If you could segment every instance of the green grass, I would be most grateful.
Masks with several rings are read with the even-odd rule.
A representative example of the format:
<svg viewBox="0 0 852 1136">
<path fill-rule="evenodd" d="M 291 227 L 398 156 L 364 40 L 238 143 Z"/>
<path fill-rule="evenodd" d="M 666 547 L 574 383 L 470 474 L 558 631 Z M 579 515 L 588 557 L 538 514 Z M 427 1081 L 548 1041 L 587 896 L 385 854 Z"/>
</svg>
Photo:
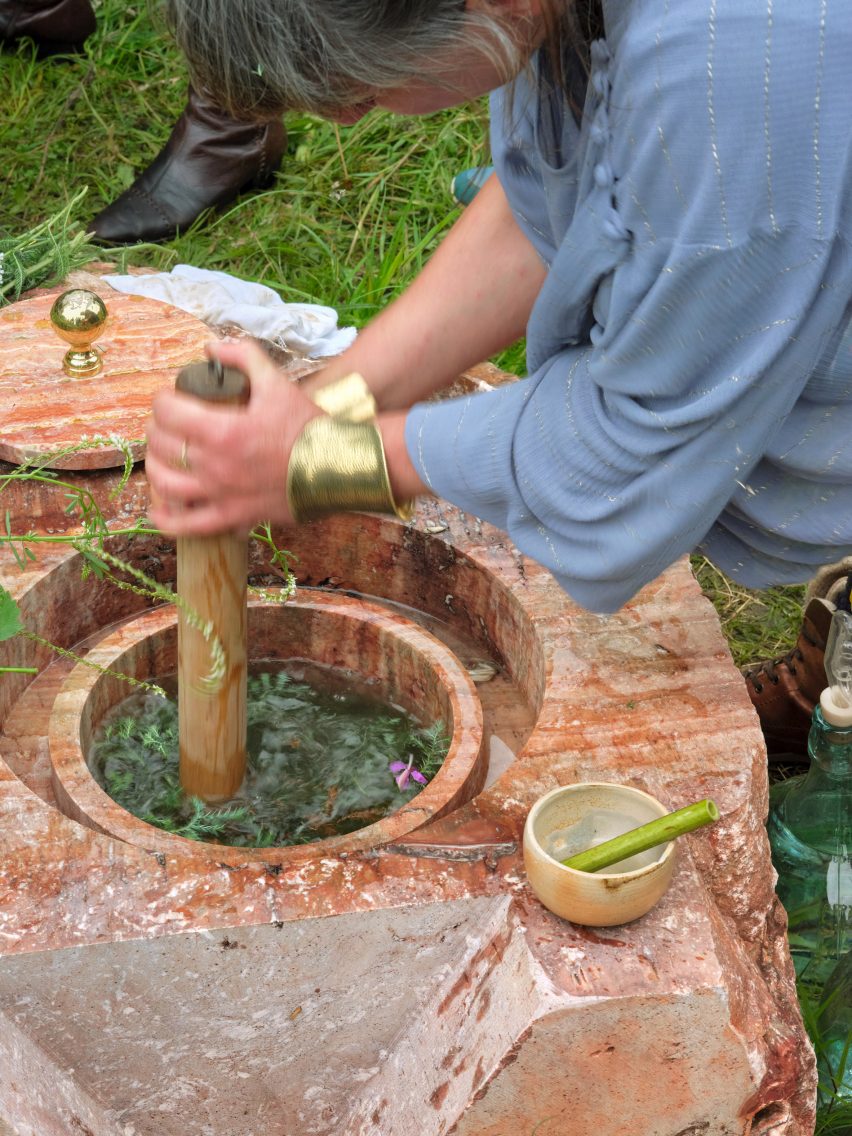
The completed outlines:
<svg viewBox="0 0 852 1136">
<path fill-rule="evenodd" d="M 840 1050 L 826 1043 L 827 1032 L 822 1029 L 821 1014 L 826 1010 L 831 1010 L 833 1000 L 841 992 L 837 990 L 823 1002 L 819 996 L 812 993 L 805 981 L 799 980 L 799 999 L 806 1028 L 813 1041 L 818 1063 L 820 1103 L 814 1136 L 848 1136 L 852 1131 L 852 1100 L 848 1095 L 843 1099 L 836 1096 L 837 1085 L 845 1078 L 846 1072 L 852 1065 L 852 1038 L 848 1038 Z M 848 1010 L 844 1016 L 848 1021 Z M 845 995 L 848 999 L 848 989 Z"/>
<path fill-rule="evenodd" d="M 166 248 L 145 252 L 145 263 L 161 268 L 184 261 L 262 281 L 291 299 L 334 304 L 345 322 L 364 323 L 405 285 L 458 214 L 448 189 L 455 171 L 487 159 L 487 118 L 484 103 L 461 110 L 423 119 L 401 119 L 377 112 L 347 131 L 308 116 L 291 116 L 286 158 L 275 186 L 261 194 L 245 196 L 222 213 L 208 219 Z M 0 172 L 1 227 L 25 230 L 62 208 L 82 187 L 89 187 L 78 218 L 81 224 L 110 202 L 159 151 L 185 102 L 186 71 L 164 33 L 154 27 L 144 8 L 104 0 L 98 7 L 98 30 L 86 56 L 62 62 L 38 63 L 29 43 L 0 56 L 0 152 L 8 156 Z"/>
<path fill-rule="evenodd" d="M 705 594 L 714 604 L 735 663 L 741 668 L 769 657 L 774 658 L 786 652 L 795 642 L 801 618 L 805 588 L 801 586 L 779 587 L 762 591 L 749 590 L 731 581 L 703 557 L 695 556 L 692 561 L 695 574 Z"/>
<path fill-rule="evenodd" d="M 414 276 L 458 213 L 449 193 L 450 177 L 460 169 L 488 160 L 486 108 L 482 103 L 423 119 L 400 119 L 378 112 L 345 131 L 306 115 L 290 117 L 288 150 L 280 174 L 270 191 L 244 197 L 220 214 L 205 218 L 172 245 L 140 253 L 140 263 L 163 268 L 185 262 L 258 280 L 280 291 L 285 298 L 336 305 L 343 323 L 364 324 Z M 38 63 L 29 43 L 0 55 L 0 150 L 6 158 L 0 169 L 0 235 L 21 233 L 60 211 L 84 186 L 88 191 L 77 212 L 80 226 L 122 191 L 159 151 L 183 106 L 187 82 L 184 66 L 164 32 L 153 24 L 146 7 L 117 0 L 96 0 L 98 28 L 86 55 L 64 62 Z M 781 653 L 794 643 L 800 618 L 802 589 L 780 588 L 757 594 L 732 584 L 705 561 L 695 557 L 694 566 L 703 588 L 716 606 L 736 662 L 741 665 Z M 499 358 L 508 369 L 523 372 L 522 344 Z"/>
</svg>

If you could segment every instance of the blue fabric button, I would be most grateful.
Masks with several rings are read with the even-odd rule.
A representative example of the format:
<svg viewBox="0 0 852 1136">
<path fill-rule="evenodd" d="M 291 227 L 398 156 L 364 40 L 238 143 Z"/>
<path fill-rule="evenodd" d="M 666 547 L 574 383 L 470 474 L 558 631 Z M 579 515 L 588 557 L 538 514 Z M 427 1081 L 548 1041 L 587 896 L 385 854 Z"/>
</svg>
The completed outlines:
<svg viewBox="0 0 852 1136">
<path fill-rule="evenodd" d="M 611 186 L 615 181 L 613 170 L 608 162 L 604 161 L 597 164 L 594 168 L 594 181 L 599 187 L 604 188 Z"/>
<path fill-rule="evenodd" d="M 591 58 L 593 63 L 599 66 L 607 64 L 611 58 L 611 54 L 606 40 L 602 39 L 597 39 L 592 42 L 590 49 Z"/>
<path fill-rule="evenodd" d="M 608 95 L 610 86 L 609 82 L 609 78 L 606 71 L 594 71 L 591 77 L 591 82 L 593 89 L 602 99 Z"/>
<path fill-rule="evenodd" d="M 604 145 L 608 143 L 611 135 L 606 105 L 602 103 L 598 107 L 593 116 L 590 131 L 590 137 L 597 145 Z"/>
<path fill-rule="evenodd" d="M 607 211 L 602 227 L 604 235 L 613 240 L 627 240 L 630 236 L 630 232 L 626 227 L 615 209 L 611 209 Z"/>
</svg>

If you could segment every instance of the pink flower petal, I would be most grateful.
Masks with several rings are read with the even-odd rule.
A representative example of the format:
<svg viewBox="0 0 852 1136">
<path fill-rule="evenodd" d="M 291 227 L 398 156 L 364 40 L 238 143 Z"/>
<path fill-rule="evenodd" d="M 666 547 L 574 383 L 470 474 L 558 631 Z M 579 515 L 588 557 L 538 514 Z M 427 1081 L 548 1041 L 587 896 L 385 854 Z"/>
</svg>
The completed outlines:
<svg viewBox="0 0 852 1136">
<path fill-rule="evenodd" d="M 411 770 L 411 777 L 416 781 L 422 785 L 428 784 L 427 778 L 423 774 L 416 770 Z"/>
</svg>

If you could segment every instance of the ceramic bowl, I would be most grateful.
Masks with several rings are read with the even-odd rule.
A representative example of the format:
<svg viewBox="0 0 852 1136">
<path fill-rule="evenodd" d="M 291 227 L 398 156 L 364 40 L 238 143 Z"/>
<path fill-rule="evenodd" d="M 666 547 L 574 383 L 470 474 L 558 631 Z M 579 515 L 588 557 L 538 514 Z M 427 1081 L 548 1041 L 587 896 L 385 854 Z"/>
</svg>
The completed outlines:
<svg viewBox="0 0 852 1136">
<path fill-rule="evenodd" d="M 524 862 L 529 883 L 537 898 L 553 913 L 572 922 L 589 926 L 611 926 L 630 922 L 645 914 L 661 899 L 670 884 L 675 864 L 675 841 L 659 846 L 597 873 L 580 872 L 558 862 L 587 847 L 662 816 L 671 811 L 647 793 L 629 786 L 607 783 L 580 783 L 552 790 L 537 801 L 528 813 L 523 840 Z M 583 825 L 580 829 L 565 833 L 572 825 Z"/>
</svg>

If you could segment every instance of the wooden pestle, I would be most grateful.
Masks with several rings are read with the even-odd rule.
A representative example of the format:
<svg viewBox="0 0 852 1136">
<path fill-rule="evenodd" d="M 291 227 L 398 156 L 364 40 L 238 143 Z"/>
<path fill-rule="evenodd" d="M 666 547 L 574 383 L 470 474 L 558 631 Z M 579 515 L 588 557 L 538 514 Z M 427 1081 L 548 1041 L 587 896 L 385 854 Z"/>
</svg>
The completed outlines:
<svg viewBox="0 0 852 1136">
<path fill-rule="evenodd" d="M 180 781 L 184 792 L 213 804 L 232 798 L 243 781 L 246 764 L 247 608 L 248 539 L 241 535 L 227 533 L 210 536 L 177 538 L 177 592 L 190 610 L 205 624 L 210 624 L 224 651 L 224 674 L 208 691 L 202 682 L 213 666 L 209 642 L 198 628 L 191 626 L 181 609 L 178 622 L 178 686 Z M 249 379 L 240 371 L 214 362 L 192 364 L 178 373 L 175 389 L 218 405 L 244 405 L 250 396 Z"/>
</svg>

